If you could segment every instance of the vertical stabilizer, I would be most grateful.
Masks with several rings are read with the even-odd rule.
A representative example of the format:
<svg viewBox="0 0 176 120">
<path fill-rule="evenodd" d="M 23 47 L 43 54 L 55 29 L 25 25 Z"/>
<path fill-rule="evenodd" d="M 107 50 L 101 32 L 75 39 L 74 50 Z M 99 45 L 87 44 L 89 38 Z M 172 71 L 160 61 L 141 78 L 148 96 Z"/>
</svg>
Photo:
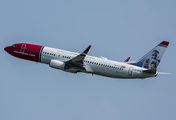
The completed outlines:
<svg viewBox="0 0 176 120">
<path fill-rule="evenodd" d="M 161 43 L 154 48 L 144 56 L 136 62 L 132 63 L 128 63 L 134 65 L 148 69 L 157 69 L 157 67 L 159 64 L 164 53 L 166 49 L 169 44 L 169 42 L 167 41 L 162 41 Z"/>
</svg>

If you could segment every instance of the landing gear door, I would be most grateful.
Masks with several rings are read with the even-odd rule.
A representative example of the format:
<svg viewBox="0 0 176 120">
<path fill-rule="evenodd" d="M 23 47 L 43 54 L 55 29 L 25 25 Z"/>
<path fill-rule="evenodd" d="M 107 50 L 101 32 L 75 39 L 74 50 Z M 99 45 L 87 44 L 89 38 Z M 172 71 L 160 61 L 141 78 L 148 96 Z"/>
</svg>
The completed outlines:
<svg viewBox="0 0 176 120">
<path fill-rule="evenodd" d="M 128 73 L 129 76 L 132 76 L 133 72 L 133 67 L 130 67 Z"/>
</svg>

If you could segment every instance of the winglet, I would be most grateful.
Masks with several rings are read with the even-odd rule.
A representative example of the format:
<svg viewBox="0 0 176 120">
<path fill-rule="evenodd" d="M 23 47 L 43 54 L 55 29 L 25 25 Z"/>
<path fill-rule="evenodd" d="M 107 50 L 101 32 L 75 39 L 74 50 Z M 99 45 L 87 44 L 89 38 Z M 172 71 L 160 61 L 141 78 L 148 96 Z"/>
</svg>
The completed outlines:
<svg viewBox="0 0 176 120">
<path fill-rule="evenodd" d="M 124 62 L 128 62 L 130 58 L 129 56 Z"/>
<path fill-rule="evenodd" d="M 90 44 L 87 49 L 82 53 L 87 54 L 91 46 Z"/>
</svg>

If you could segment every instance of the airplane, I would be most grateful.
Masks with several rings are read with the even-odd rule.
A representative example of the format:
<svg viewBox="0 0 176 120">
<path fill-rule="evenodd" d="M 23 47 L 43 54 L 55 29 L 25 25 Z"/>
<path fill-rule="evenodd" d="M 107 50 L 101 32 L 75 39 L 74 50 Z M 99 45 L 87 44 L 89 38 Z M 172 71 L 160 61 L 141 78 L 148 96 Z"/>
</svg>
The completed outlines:
<svg viewBox="0 0 176 120">
<path fill-rule="evenodd" d="M 103 76 L 107 77 L 125 79 L 138 79 L 136 78 L 142 79 L 150 77 L 155 77 L 160 73 L 156 70 L 166 49 L 169 44 L 169 42 L 167 41 L 163 41 L 155 47 L 149 52 L 140 59 L 138 61 L 132 62 L 128 62 L 130 58 L 129 56 L 124 62 L 119 62 L 111 60 L 106 59 L 108 58 L 100 57 L 96 57 L 88 55 L 87 54 L 91 46 L 90 44 L 81 54 L 77 53 L 49 47 L 45 46 L 32 44 L 24 43 L 20 43 L 14 44 L 11 46 L 5 47 L 4 50 L 13 56 L 17 57 L 18 58 L 46 64 L 47 64 L 52 68 L 58 69 L 64 71 L 72 73 L 76 73 L 80 72 L 94 74 Z"/>
</svg>

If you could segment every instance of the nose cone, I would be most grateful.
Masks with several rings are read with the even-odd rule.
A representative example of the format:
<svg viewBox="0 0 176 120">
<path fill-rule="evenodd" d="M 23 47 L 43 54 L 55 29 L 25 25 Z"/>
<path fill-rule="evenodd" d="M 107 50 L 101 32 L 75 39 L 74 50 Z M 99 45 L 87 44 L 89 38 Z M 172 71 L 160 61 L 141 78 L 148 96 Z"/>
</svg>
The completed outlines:
<svg viewBox="0 0 176 120">
<path fill-rule="evenodd" d="M 11 47 L 9 46 L 7 47 L 4 48 L 4 49 L 6 52 L 10 53 L 11 49 Z"/>
<path fill-rule="evenodd" d="M 4 49 L 7 53 L 8 51 L 8 47 L 5 47 Z"/>
</svg>

